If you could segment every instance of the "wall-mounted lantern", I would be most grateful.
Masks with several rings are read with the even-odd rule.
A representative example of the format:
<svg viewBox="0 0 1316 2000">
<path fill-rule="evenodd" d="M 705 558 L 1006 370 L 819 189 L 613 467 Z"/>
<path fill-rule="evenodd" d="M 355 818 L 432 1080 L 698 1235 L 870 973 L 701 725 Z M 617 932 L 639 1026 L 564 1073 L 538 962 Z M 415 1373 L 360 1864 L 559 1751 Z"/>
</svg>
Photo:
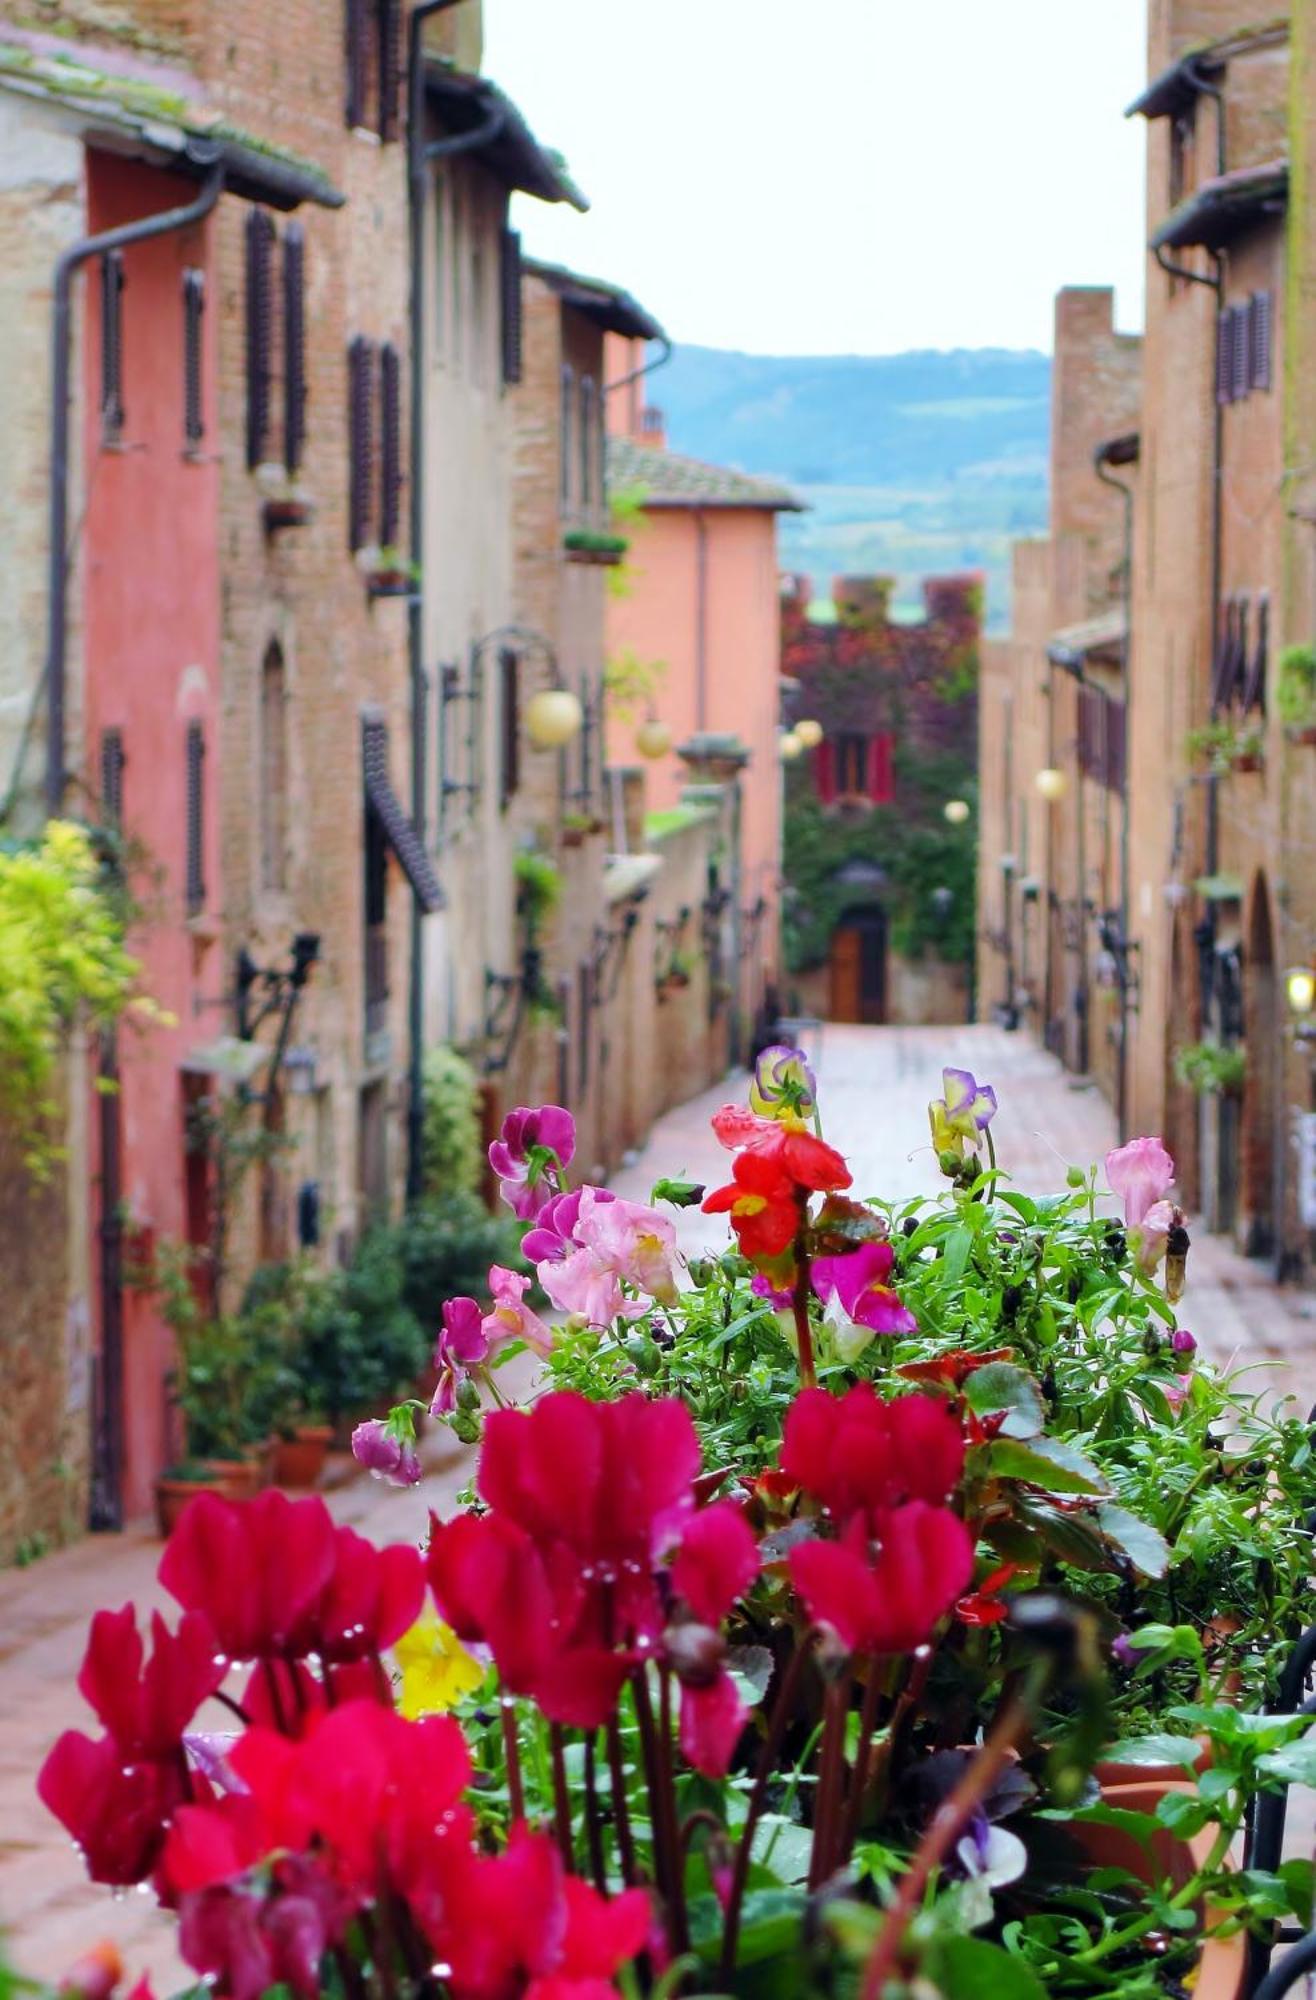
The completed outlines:
<svg viewBox="0 0 1316 2000">
<path fill-rule="evenodd" d="M 1287 970 L 1284 976 L 1285 996 L 1289 1011 L 1296 1023 L 1305 1023 L 1316 1008 L 1316 970 L 1308 966 L 1295 966 Z"/>
<path fill-rule="evenodd" d="M 779 756 L 783 762 L 793 762 L 803 753 L 805 746 L 797 731 L 792 729 L 781 732 L 778 739 Z"/>
<path fill-rule="evenodd" d="M 640 726 L 636 732 L 635 741 L 639 754 L 648 760 L 657 760 L 667 755 L 672 746 L 672 732 L 668 725 L 658 717 L 650 715 Z"/>
<path fill-rule="evenodd" d="M 537 691 L 527 705 L 524 714 L 527 735 L 534 748 L 544 751 L 563 748 L 579 734 L 584 718 L 583 708 L 578 696 L 564 687 L 551 687 Z"/>
<path fill-rule="evenodd" d="M 822 724 L 814 718 L 807 717 L 796 722 L 793 726 L 793 732 L 805 750 L 815 749 L 822 742 L 824 733 Z"/>
<path fill-rule="evenodd" d="M 948 801 L 943 808 L 943 816 L 946 821 L 953 826 L 959 826 L 964 824 L 969 820 L 971 808 L 966 800 L 956 798 Z"/>
<path fill-rule="evenodd" d="M 1069 779 L 1067 774 L 1059 768 L 1048 766 L 1039 770 L 1034 776 L 1034 788 L 1041 798 L 1049 804 L 1057 803 L 1065 797 L 1069 788 Z"/>
</svg>

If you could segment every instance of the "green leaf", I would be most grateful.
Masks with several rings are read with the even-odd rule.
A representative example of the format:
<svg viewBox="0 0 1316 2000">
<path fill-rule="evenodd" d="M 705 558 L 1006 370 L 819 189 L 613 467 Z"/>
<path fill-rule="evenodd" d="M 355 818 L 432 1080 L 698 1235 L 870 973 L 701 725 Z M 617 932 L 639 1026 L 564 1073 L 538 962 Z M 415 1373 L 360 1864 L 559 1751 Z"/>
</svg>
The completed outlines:
<svg viewBox="0 0 1316 2000">
<path fill-rule="evenodd" d="M 1045 1439 L 1026 1444 L 1012 1438 L 998 1438 L 985 1448 L 986 1469 L 995 1477 L 1020 1480 L 1049 1492 L 1097 1495 L 1105 1490 L 1099 1471 L 1078 1451 L 1056 1439 Z"/>
<path fill-rule="evenodd" d="M 1189 1771 L 1194 1771 L 1201 1748 L 1195 1738 L 1163 1733 L 1154 1733 L 1119 1741 L 1102 1757 L 1105 1762 L 1144 1766 L 1178 1765 Z"/>
<path fill-rule="evenodd" d="M 1156 1528 L 1114 1503 L 1107 1501 L 1096 1510 L 1096 1518 L 1104 1535 L 1129 1558 L 1143 1575 L 1155 1579 L 1163 1577 L 1169 1567 L 1170 1553 L 1169 1546 Z"/>
<path fill-rule="evenodd" d="M 998 1946 L 977 1938 L 952 1936 L 941 1943 L 935 1955 L 935 1977 L 945 2000 L 1045 2000 L 1045 1990 L 1031 1969 L 1019 1958 Z"/>
<path fill-rule="evenodd" d="M 954 1229 L 947 1240 L 941 1263 L 941 1273 L 947 1284 L 957 1283 L 963 1275 L 973 1246 L 973 1234 L 967 1227 L 962 1224 Z"/>
<path fill-rule="evenodd" d="M 1316 1739 L 1305 1742 L 1291 1744 L 1284 1748 L 1262 1754 L 1258 1759 L 1258 1769 L 1266 1775 L 1287 1783 L 1297 1783 L 1303 1785 L 1316 1785 Z"/>
<path fill-rule="evenodd" d="M 979 1415 L 1008 1411 L 1002 1433 L 1020 1440 L 1035 1437 L 1044 1427 L 1044 1410 L 1039 1384 L 1027 1371 L 1009 1362 L 994 1362 L 972 1372 L 964 1383 L 965 1402 Z"/>
<path fill-rule="evenodd" d="M 767 1888 L 750 1891 L 743 1900 L 736 1964 L 742 1967 L 756 1964 L 789 1950 L 800 1938 L 806 1899 L 802 1891 L 783 1888 Z M 721 1906 L 717 1898 L 710 1894 L 696 1897 L 688 1907 L 691 1945 L 707 1963 L 715 1961 L 721 1953 L 724 1926 Z"/>
</svg>

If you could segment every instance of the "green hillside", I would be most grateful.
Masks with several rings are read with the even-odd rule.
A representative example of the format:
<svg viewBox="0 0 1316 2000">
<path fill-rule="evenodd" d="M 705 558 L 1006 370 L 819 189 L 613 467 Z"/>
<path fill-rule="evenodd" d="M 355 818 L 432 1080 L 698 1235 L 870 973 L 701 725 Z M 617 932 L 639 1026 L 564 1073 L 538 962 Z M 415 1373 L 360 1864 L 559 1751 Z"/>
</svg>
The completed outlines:
<svg viewBox="0 0 1316 2000">
<path fill-rule="evenodd" d="M 898 576 L 897 607 L 913 616 L 920 605 L 919 580 L 931 573 L 981 568 L 987 575 L 989 627 L 1000 631 L 1008 622 L 1009 545 L 1014 538 L 1045 531 L 1050 364 L 1043 354 L 987 349 L 871 357 L 768 357 L 683 346 L 651 385 L 652 397 L 666 412 L 672 448 L 790 482 L 812 510 L 780 523 L 783 566 L 810 573 L 821 595 L 835 572 L 878 571 Z"/>
</svg>

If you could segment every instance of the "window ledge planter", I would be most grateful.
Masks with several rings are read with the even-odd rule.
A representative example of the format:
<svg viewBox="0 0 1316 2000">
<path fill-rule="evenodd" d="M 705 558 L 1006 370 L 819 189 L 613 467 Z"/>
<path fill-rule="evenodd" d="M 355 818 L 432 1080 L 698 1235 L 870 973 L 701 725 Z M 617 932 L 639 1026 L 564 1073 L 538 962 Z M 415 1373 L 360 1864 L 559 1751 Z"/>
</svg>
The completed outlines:
<svg viewBox="0 0 1316 2000">
<path fill-rule="evenodd" d="M 307 496 L 291 492 L 285 495 L 267 497 L 263 503 L 262 517 L 266 533 L 272 534 L 288 529 L 307 526 L 314 520 L 316 511 L 314 502 Z"/>
<path fill-rule="evenodd" d="M 1285 736 L 1289 743 L 1296 746 L 1316 746 L 1316 719 L 1305 723 L 1297 723 L 1286 725 Z"/>
<path fill-rule="evenodd" d="M 417 583 L 417 571 L 403 551 L 390 545 L 365 547 L 357 551 L 355 559 L 357 567 L 364 579 L 368 596 L 372 601 L 378 598 L 410 598 Z"/>
<path fill-rule="evenodd" d="M 619 566 L 624 560 L 629 548 L 629 541 L 624 537 L 585 530 L 569 531 L 563 538 L 563 548 L 566 559 L 570 562 L 599 566 Z"/>
</svg>

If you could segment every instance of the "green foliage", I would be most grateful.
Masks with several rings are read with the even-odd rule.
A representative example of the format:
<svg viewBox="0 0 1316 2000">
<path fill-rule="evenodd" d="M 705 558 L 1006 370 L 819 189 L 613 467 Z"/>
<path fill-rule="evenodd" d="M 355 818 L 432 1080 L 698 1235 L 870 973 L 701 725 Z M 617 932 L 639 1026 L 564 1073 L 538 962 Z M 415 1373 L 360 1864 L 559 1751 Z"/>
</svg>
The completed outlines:
<svg viewBox="0 0 1316 2000">
<path fill-rule="evenodd" d="M 912 958 L 930 950 L 950 962 L 968 962 L 974 945 L 976 845 L 972 823 L 957 828 L 934 819 L 919 823 L 902 808 L 882 805 L 860 816 L 827 814 L 809 789 L 805 774 L 788 780 L 786 848 L 788 881 L 795 893 L 785 912 L 785 936 L 788 964 L 796 973 L 824 962 L 837 921 L 857 900 L 855 890 L 836 879 L 848 861 L 861 861 L 883 868 L 888 880 L 880 896 L 890 918 L 892 947 Z M 950 888 L 952 900 L 944 916 L 930 897 L 932 887 Z M 970 795 L 973 787 L 966 780 L 957 796 Z"/>
<path fill-rule="evenodd" d="M 611 556 L 619 559 L 625 555 L 629 547 L 629 541 L 626 536 L 593 529 L 573 529 L 564 534 L 563 543 L 565 550 Z"/>
<path fill-rule="evenodd" d="M 451 1046 L 437 1045 L 426 1052 L 423 1069 L 422 1173 L 426 1196 L 437 1197 L 471 1193 L 478 1185 L 482 1168 L 478 1081 L 470 1064 Z"/>
<path fill-rule="evenodd" d="M 1195 760 L 1204 762 L 1214 776 L 1226 776 L 1240 764 L 1253 762 L 1264 754 L 1265 741 L 1263 728 L 1254 725 L 1243 727 L 1227 719 L 1217 719 L 1189 732 L 1185 740 L 1186 752 Z"/>
<path fill-rule="evenodd" d="M 1199 1095 L 1232 1094 L 1242 1089 L 1246 1073 L 1246 1050 L 1241 1046 L 1229 1046 L 1208 1042 L 1198 1042 L 1182 1046 L 1175 1054 L 1174 1065 L 1177 1078 Z"/>
<path fill-rule="evenodd" d="M 1294 645 L 1285 649 L 1280 655 L 1276 703 L 1281 718 L 1288 726 L 1305 727 L 1316 721 L 1316 650 L 1307 645 Z"/>
<path fill-rule="evenodd" d="M 532 940 L 538 936 L 543 922 L 556 907 L 560 899 L 562 883 L 559 871 L 550 856 L 535 850 L 517 852 L 514 861 L 517 909 Z"/>
<path fill-rule="evenodd" d="M 0 849 L 0 1121 L 11 1131 L 33 1173 L 44 1176 L 59 1151 L 50 1127 L 55 1111 L 53 1085 L 58 1058 L 75 1026 L 109 1029 L 135 1001 L 139 1011 L 149 1012 L 149 1004 L 137 998 L 138 962 L 125 950 L 126 906 L 112 873 L 104 868 L 88 831 L 68 821 L 51 821 L 36 842 Z"/>
<path fill-rule="evenodd" d="M 610 713 L 624 722 L 633 722 L 641 713 L 650 710 L 668 672 L 668 663 L 664 660 L 642 661 L 633 648 L 626 647 L 607 660 L 604 669 L 604 687 Z"/>
</svg>

